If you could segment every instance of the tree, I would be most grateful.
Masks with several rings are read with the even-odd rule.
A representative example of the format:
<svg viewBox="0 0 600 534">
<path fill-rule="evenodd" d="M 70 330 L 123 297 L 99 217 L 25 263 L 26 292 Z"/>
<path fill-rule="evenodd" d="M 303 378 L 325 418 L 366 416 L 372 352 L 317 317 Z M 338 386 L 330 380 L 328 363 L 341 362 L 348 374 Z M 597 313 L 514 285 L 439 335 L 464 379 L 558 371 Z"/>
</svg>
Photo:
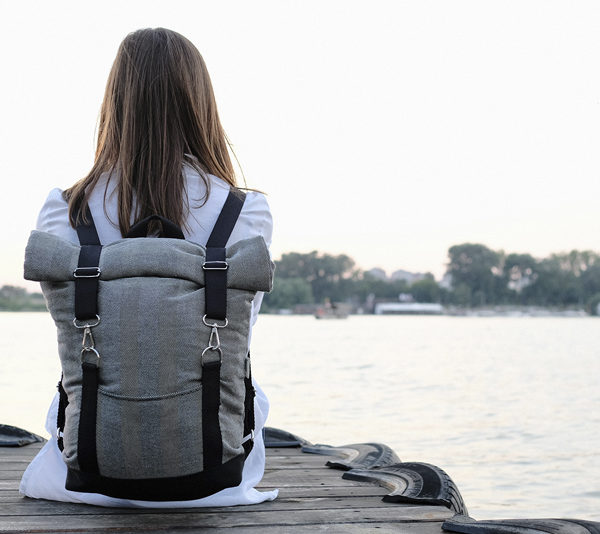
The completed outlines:
<svg viewBox="0 0 600 534">
<path fill-rule="evenodd" d="M 586 302 L 590 299 L 590 297 L 596 294 L 600 294 L 600 263 L 595 263 L 587 268 L 581 275 L 581 289 L 583 301 Z"/>
<path fill-rule="evenodd" d="M 410 287 L 408 291 L 416 302 L 422 302 L 426 303 L 439 302 L 440 294 L 440 289 L 432 274 L 428 273 L 423 279 L 414 282 Z"/>
<path fill-rule="evenodd" d="M 592 315 L 596 316 L 600 315 L 600 293 L 597 294 L 588 299 L 586 306 L 587 311 Z"/>
<path fill-rule="evenodd" d="M 556 255 L 550 257 L 542 260 L 537 264 L 537 277 L 534 283 L 524 288 L 523 293 L 524 301 L 529 304 L 535 304 L 545 306 L 565 306 L 579 304 L 581 303 L 579 283 L 579 279 L 569 268 L 563 257 Z"/>
<path fill-rule="evenodd" d="M 467 243 L 453 246 L 448 250 L 449 261 L 446 272 L 451 276 L 453 288 L 464 286 L 470 290 L 470 305 L 481 306 L 494 303 L 498 300 L 496 295 L 498 287 L 497 279 L 499 274 L 500 254 L 481 244 L 474 244 Z M 464 288 L 461 292 L 463 299 L 465 294 Z"/>
<path fill-rule="evenodd" d="M 355 274 L 354 267 L 354 260 L 346 255 L 319 254 L 316 250 L 309 253 L 291 253 L 283 254 L 280 260 L 276 262 L 276 276 L 283 278 L 300 278 L 306 281 L 311 285 L 313 297 L 316 302 L 322 302 L 327 298 L 333 301 L 342 300 L 345 295 L 343 289 L 348 286 L 341 281 L 352 279 Z"/>
<path fill-rule="evenodd" d="M 509 293 L 511 300 L 525 304 L 524 289 L 534 283 L 539 275 L 537 271 L 538 267 L 538 262 L 534 257 L 529 254 L 521 254 L 511 253 L 505 258 L 503 270 L 503 286 Z"/>
<path fill-rule="evenodd" d="M 265 295 L 264 300 L 265 310 L 291 309 L 298 304 L 310 304 L 314 301 L 310 284 L 305 280 L 301 278 L 279 278 L 275 277 L 273 289 L 270 293 Z"/>
<path fill-rule="evenodd" d="M 47 309 L 42 293 L 29 293 L 23 288 L 9 285 L 5 285 L 0 288 L 0 311 L 46 311 Z"/>
</svg>

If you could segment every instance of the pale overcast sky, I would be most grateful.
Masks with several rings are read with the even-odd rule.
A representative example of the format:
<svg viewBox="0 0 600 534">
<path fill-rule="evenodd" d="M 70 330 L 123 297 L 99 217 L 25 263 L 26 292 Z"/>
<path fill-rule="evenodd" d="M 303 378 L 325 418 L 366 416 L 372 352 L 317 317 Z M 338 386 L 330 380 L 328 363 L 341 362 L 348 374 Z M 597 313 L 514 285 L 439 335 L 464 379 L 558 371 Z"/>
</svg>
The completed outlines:
<svg viewBox="0 0 600 534">
<path fill-rule="evenodd" d="M 545 255 L 574 248 L 600 250 L 600 153 L 600 2 L 591 1 L 352 1 L 187 1 L 19 2 L 0 0 L 3 30 L 0 34 L 2 56 L 0 170 L 4 191 L 0 201 L 1 254 L 0 283 L 22 284 L 22 252 L 38 211 L 51 187 L 67 187 L 88 172 L 92 163 L 96 122 L 107 75 L 120 41 L 129 32 L 142 27 L 163 26 L 181 32 L 196 44 L 206 61 L 213 80 L 222 121 L 245 171 L 248 185 L 267 192 L 275 220 L 274 253 L 317 250 L 351 255 L 362 268 L 405 269 L 443 274 L 448 247 L 461 242 L 482 242 L 491 248 Z"/>
</svg>

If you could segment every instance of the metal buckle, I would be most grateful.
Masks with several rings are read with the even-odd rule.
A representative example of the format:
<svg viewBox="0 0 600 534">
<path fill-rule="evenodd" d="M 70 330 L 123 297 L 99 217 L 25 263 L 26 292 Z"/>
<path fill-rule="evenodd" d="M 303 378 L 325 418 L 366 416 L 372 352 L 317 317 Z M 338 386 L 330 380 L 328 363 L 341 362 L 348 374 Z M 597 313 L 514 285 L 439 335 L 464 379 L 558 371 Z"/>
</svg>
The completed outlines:
<svg viewBox="0 0 600 534">
<path fill-rule="evenodd" d="M 73 324 L 76 328 L 81 329 L 83 329 L 92 328 L 96 326 L 100 323 L 100 317 L 96 313 L 95 322 L 88 322 L 88 320 L 83 320 L 84 324 L 79 324 L 79 320 L 76 318 L 73 319 Z"/>
<path fill-rule="evenodd" d="M 221 365 L 222 361 L 222 351 L 220 347 L 216 346 L 207 346 L 203 351 L 200 358 L 201 362 L 201 366 L 203 367 L 208 364 L 216 364 Z M 212 360 L 206 361 L 205 356 L 209 351 L 214 351 L 218 356 L 218 360 Z"/>
<path fill-rule="evenodd" d="M 251 364 L 250 357 L 248 356 L 246 356 L 245 361 L 245 378 L 248 379 L 250 378 L 251 372 Z"/>
<path fill-rule="evenodd" d="M 214 261 L 205 261 L 202 266 L 203 270 L 227 270 L 228 268 L 228 263 L 225 261 L 216 260 Z"/>
<path fill-rule="evenodd" d="M 81 357 L 82 363 L 86 362 L 85 357 L 85 355 L 87 355 L 91 353 L 95 356 L 96 360 L 93 362 L 87 362 L 90 363 L 94 363 L 97 367 L 99 364 L 100 360 L 100 356 L 97 350 L 93 347 L 88 346 L 84 346 L 81 351 Z"/>
<path fill-rule="evenodd" d="M 99 278 L 101 273 L 100 267 L 78 267 L 73 273 L 74 278 Z"/>
<path fill-rule="evenodd" d="M 254 441 L 255 437 L 255 435 L 254 430 L 251 430 L 250 434 L 249 434 L 243 438 L 241 443 L 243 444 L 248 441 Z"/>
<path fill-rule="evenodd" d="M 202 319 L 202 320 L 205 325 L 211 328 L 224 328 L 228 326 L 228 320 L 226 317 L 224 320 L 224 324 L 218 324 L 216 319 L 209 319 L 205 313 Z M 208 322 L 207 319 L 211 320 L 216 322 Z"/>
</svg>

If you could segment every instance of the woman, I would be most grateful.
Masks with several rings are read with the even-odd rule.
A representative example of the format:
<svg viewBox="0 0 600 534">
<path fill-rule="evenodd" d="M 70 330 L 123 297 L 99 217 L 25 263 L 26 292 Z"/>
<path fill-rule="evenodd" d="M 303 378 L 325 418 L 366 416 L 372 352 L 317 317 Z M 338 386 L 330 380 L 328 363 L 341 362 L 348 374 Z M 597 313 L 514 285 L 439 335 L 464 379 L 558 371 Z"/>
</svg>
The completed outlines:
<svg viewBox="0 0 600 534">
<path fill-rule="evenodd" d="M 236 182 L 225 135 L 220 123 L 210 79 L 201 55 L 190 41 L 173 31 L 158 28 L 139 30 L 127 36 L 120 46 L 109 76 L 100 116 L 95 161 L 89 174 L 66 191 L 52 190 L 40 212 L 37 228 L 79 245 L 75 228 L 82 219 L 81 214 L 89 206 L 102 246 L 125 237 L 133 224 L 149 215 L 157 214 L 173 221 L 184 230 L 185 238 L 200 244 L 205 244 L 231 188 Z M 80 493 L 65 489 L 66 468 L 57 445 L 56 426 L 58 394 L 50 407 L 45 428 L 53 435 L 27 469 L 21 482 L 20 492 L 30 497 L 108 506 L 189 507 L 252 504 L 276 498 L 277 492 L 259 492 L 253 488 L 263 476 L 265 456 L 261 433 L 268 411 L 268 401 L 260 388 L 254 383 L 256 391 L 255 406 L 256 430 L 254 446 L 246 460 L 240 485 L 201 499 L 179 502 L 132 501 L 93 493 Z M 228 243 L 260 235 L 269 247 L 272 233 L 271 215 L 264 195 L 248 190 L 243 207 Z M 263 295 L 259 292 L 253 302 L 251 324 L 255 323 Z"/>
</svg>

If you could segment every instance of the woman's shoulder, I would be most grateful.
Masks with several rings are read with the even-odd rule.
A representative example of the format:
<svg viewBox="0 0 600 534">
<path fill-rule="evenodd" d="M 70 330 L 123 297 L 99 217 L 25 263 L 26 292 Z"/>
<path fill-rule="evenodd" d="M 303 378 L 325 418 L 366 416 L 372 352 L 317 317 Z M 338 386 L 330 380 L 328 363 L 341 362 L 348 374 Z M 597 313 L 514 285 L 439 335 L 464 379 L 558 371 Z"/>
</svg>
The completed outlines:
<svg viewBox="0 0 600 534">
<path fill-rule="evenodd" d="M 245 194 L 245 200 L 234 231 L 231 237 L 232 242 L 242 239 L 259 235 L 264 238 L 267 246 L 270 246 L 272 238 L 273 221 L 269 204 L 266 195 L 262 192 L 251 190 L 243 190 Z M 209 173 L 208 177 L 210 181 L 211 195 L 219 204 L 223 204 L 230 188 L 229 184 L 223 180 Z"/>
<path fill-rule="evenodd" d="M 78 242 L 76 231 L 69 225 L 68 208 L 68 204 L 64 198 L 62 189 L 58 188 L 54 188 L 49 193 L 39 212 L 36 227 L 36 229 L 56 235 L 64 239 L 74 242 Z"/>
<path fill-rule="evenodd" d="M 254 212 L 252 211 L 259 212 L 258 211 L 270 213 L 270 208 L 265 194 L 259 191 L 244 188 L 240 189 L 245 192 L 245 199 L 243 209 L 243 211 Z M 212 174 L 208 174 L 207 176 L 210 182 L 211 193 L 215 191 L 215 189 L 219 190 L 219 196 L 225 197 L 231 187 L 226 181 Z"/>
<path fill-rule="evenodd" d="M 57 187 L 50 190 L 44 203 L 42 207 L 42 212 L 45 208 L 47 210 L 68 208 L 68 204 L 63 195 L 63 190 Z"/>
</svg>

